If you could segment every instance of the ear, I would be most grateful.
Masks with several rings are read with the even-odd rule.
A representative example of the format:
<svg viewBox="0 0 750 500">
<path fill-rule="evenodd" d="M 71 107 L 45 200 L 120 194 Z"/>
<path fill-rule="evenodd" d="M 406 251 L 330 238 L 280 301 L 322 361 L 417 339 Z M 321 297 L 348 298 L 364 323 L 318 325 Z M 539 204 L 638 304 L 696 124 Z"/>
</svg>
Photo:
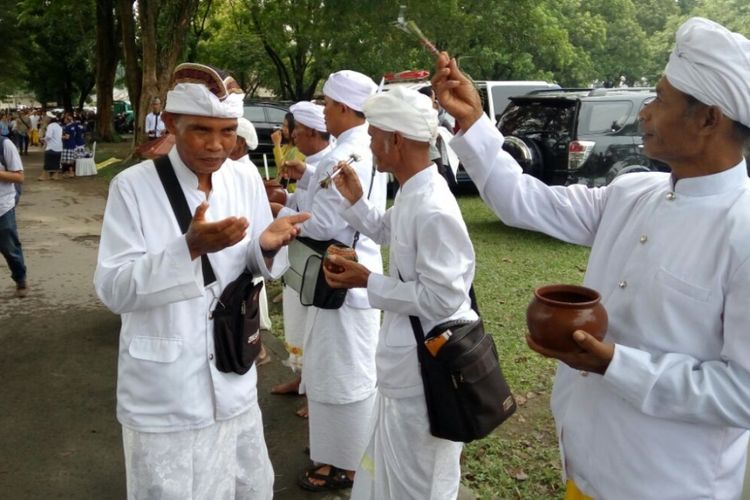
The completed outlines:
<svg viewBox="0 0 750 500">
<path fill-rule="evenodd" d="M 700 115 L 700 121 L 701 133 L 708 134 L 715 133 L 724 120 L 725 118 L 723 113 L 718 106 L 705 106 Z"/>
<path fill-rule="evenodd" d="M 167 129 L 170 134 L 176 134 L 176 117 L 172 113 L 165 111 L 161 112 L 161 117 L 166 129 Z"/>
</svg>

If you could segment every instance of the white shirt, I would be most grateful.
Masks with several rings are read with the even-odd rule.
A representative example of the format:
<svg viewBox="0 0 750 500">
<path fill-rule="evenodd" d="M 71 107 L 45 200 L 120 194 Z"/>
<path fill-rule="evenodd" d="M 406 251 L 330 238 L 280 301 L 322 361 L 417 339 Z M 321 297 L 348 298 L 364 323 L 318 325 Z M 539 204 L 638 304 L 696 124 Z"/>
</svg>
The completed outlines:
<svg viewBox="0 0 750 500">
<path fill-rule="evenodd" d="M 3 148 L 2 154 L 5 166 L 4 170 L 15 172 L 23 172 L 23 166 L 17 149 L 12 140 L 6 138 L 2 140 Z M 15 207 L 16 188 L 14 183 L 0 181 L 0 216 L 4 215 L 9 211 Z"/>
<path fill-rule="evenodd" d="M 319 184 L 339 161 L 347 161 L 352 153 L 359 155 L 360 160 L 352 164 L 358 175 L 366 198 L 371 183 L 372 169 L 372 154 L 370 150 L 370 137 L 367 131 L 369 125 L 363 124 L 343 132 L 337 139 L 335 146 L 319 163 L 314 172 L 307 170 L 298 181 L 298 187 L 307 190 L 307 211 L 311 212 L 312 217 L 302 225 L 301 235 L 318 240 L 334 239 L 351 246 L 353 242 L 355 231 L 342 217 L 340 207 L 343 198 L 332 181 L 327 189 L 323 188 Z M 379 246 L 366 236 L 361 235 L 356 246 L 358 261 L 373 272 L 382 273 L 382 261 Z M 370 201 L 373 206 L 381 210 L 385 210 L 387 176 L 377 171 L 374 177 Z M 352 307 L 363 309 L 370 308 L 365 289 L 352 289 L 347 292 L 346 303 Z M 286 206 L 280 211 L 279 215 L 287 215 L 294 212 Z"/>
<path fill-rule="evenodd" d="M 50 122 L 47 126 L 44 138 L 45 146 L 46 151 L 62 152 L 63 148 L 62 139 L 62 128 L 58 122 Z"/>
<path fill-rule="evenodd" d="M 117 404 L 118 419 L 124 426 L 143 432 L 166 432 L 200 428 L 243 413 L 256 401 L 256 368 L 242 376 L 218 371 L 213 358 L 213 324 L 208 315 L 222 289 L 246 268 L 267 278 L 279 277 L 287 265 L 286 248 L 278 252 L 270 272 L 265 266 L 258 239 L 272 218 L 258 170 L 228 159 L 212 177 L 212 190 L 208 198 L 199 190 L 197 176 L 181 161 L 174 146 L 169 156 L 192 213 L 203 200 L 209 201 L 206 220 L 215 221 L 231 216 L 244 216 L 251 222 L 247 235 L 240 243 L 208 256 L 218 281 L 204 289 L 200 259 L 191 260 L 188 248 L 152 161 L 145 161 L 120 173 L 111 183 L 103 224 L 97 267 L 94 280 L 98 296 L 114 312 L 123 316 L 119 345 Z"/>
<path fill-rule="evenodd" d="M 475 259 L 473 248 L 458 205 L 445 180 L 433 164 L 409 179 L 399 190 L 393 206 L 386 212 L 374 209 L 363 197 L 349 208 L 345 199 L 342 204 L 344 218 L 352 225 L 371 237 L 376 243 L 389 244 L 389 275 L 371 273 L 367 285 L 368 298 L 372 306 L 385 311 L 376 357 L 379 390 L 387 396 L 397 398 L 414 396 L 424 393 L 418 366 L 415 340 L 409 317 L 414 315 L 419 317 L 425 334 L 438 324 L 453 319 L 476 319 L 468 293 L 474 277 Z"/>
<path fill-rule="evenodd" d="M 483 118 L 452 143 L 484 199 L 507 224 L 544 232 L 565 241 L 592 247 L 584 284 L 599 291 L 610 318 L 605 340 L 616 344 L 614 357 L 604 376 L 591 374 L 586 377 L 560 363 L 552 396 L 552 408 L 564 458 L 564 469 L 584 493 L 595 498 L 618 499 L 652 498 L 681 500 L 691 498 L 731 499 L 740 498 L 750 423 L 750 203 L 750 186 L 744 161 L 729 170 L 717 174 L 673 181 L 669 173 L 626 174 L 604 188 L 547 186 L 527 174 L 501 149 L 503 138 L 487 118 Z"/>
<path fill-rule="evenodd" d="M 152 112 L 146 115 L 145 124 L 145 129 L 147 136 L 152 137 L 159 137 L 163 135 L 165 130 L 165 126 L 162 120 L 161 111 L 158 115 Z"/>
<path fill-rule="evenodd" d="M 301 186 L 298 184 L 294 192 L 287 197 L 286 206 L 295 211 L 308 211 L 310 208 L 310 203 L 307 194 L 308 190 Z M 320 161 L 332 150 L 332 146 L 329 143 L 325 148 L 318 152 L 305 158 L 306 171 L 309 171 L 311 176 L 313 176 Z"/>
</svg>

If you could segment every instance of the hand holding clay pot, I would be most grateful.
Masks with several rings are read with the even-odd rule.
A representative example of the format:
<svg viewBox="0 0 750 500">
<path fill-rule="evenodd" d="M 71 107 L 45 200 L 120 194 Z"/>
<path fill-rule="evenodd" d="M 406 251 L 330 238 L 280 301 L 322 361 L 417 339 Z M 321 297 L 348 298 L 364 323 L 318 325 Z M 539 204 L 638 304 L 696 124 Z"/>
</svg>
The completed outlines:
<svg viewBox="0 0 750 500">
<path fill-rule="evenodd" d="M 286 190 L 282 187 L 278 180 L 274 179 L 270 179 L 268 180 L 264 180 L 264 184 L 266 192 L 269 202 L 278 203 L 285 205 L 287 198 L 287 194 Z"/>
<path fill-rule="evenodd" d="M 328 256 L 335 255 L 355 262 L 359 261 L 358 260 L 355 248 L 333 244 L 327 248 L 324 263 L 325 268 L 332 273 L 341 273 L 346 269 L 341 266 L 329 262 Z"/>
<path fill-rule="evenodd" d="M 536 289 L 527 309 L 527 325 L 532 339 L 539 345 L 552 350 L 563 352 L 573 352 L 581 350 L 580 346 L 573 340 L 572 333 L 577 330 L 583 330 L 599 340 L 603 339 L 608 327 L 608 319 L 606 311 L 600 302 L 601 298 L 600 294 L 595 290 L 581 286 L 560 284 L 544 286 Z"/>
</svg>

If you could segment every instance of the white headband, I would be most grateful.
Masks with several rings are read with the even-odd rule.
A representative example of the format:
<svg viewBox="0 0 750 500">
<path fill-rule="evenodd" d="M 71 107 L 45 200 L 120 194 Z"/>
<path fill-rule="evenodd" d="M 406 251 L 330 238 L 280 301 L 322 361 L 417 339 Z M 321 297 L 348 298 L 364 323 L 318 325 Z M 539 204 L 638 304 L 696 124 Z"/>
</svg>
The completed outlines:
<svg viewBox="0 0 750 500">
<path fill-rule="evenodd" d="M 243 116 L 244 104 L 244 94 L 229 93 L 225 99 L 221 100 L 208 89 L 205 85 L 197 83 L 177 83 L 172 90 L 168 91 L 165 111 L 172 113 L 222 118 L 238 118 Z"/>
<path fill-rule="evenodd" d="M 257 133 L 254 126 L 250 121 L 243 117 L 238 117 L 238 124 L 236 132 L 238 136 L 242 137 L 244 139 L 247 146 L 249 150 L 255 150 L 258 146 L 258 140 Z"/>
<path fill-rule="evenodd" d="M 325 120 L 323 111 L 324 107 L 308 101 L 302 101 L 292 105 L 289 109 L 294 117 L 295 121 L 315 130 L 322 132 L 327 132 Z"/>
<path fill-rule="evenodd" d="M 398 132 L 407 138 L 420 142 L 430 142 L 437 136 L 438 119 L 437 112 L 434 108 L 431 99 L 415 90 L 402 87 L 398 87 L 392 90 L 374 95 L 367 100 L 364 106 L 364 113 L 368 122 L 379 129 L 390 132 Z"/>
<path fill-rule="evenodd" d="M 368 97 L 376 91 L 377 86 L 370 78 L 363 74 L 355 71 L 347 70 L 343 70 L 331 74 L 324 84 L 323 91 L 324 95 L 353 109 L 361 112 L 364 104 Z"/>
<path fill-rule="evenodd" d="M 675 46 L 665 70 L 665 75 L 672 86 L 705 104 L 718 106 L 726 116 L 746 126 L 750 126 L 750 41 L 740 34 L 731 32 L 719 24 L 704 18 L 694 17 L 685 22 L 677 31 Z"/>
</svg>

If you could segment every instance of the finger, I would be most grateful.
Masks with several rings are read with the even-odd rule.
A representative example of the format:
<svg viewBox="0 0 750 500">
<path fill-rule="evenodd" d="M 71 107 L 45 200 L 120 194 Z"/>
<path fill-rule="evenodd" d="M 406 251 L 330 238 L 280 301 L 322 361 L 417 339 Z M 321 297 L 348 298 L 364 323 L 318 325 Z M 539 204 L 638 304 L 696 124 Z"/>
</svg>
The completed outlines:
<svg viewBox="0 0 750 500">
<path fill-rule="evenodd" d="M 613 345 L 599 341 L 589 333 L 583 330 L 577 330 L 573 332 L 573 339 L 581 348 L 597 357 L 598 358 L 606 360 L 611 360 L 613 355 Z"/>
<path fill-rule="evenodd" d="M 530 334 L 526 334 L 526 339 L 527 345 L 534 351 L 543 356 L 548 357 L 555 357 L 550 354 L 553 352 L 548 349 L 543 347 L 535 342 L 532 338 Z"/>
<path fill-rule="evenodd" d="M 197 207 L 194 214 L 193 219 L 195 221 L 201 222 L 205 220 L 205 214 L 208 208 L 208 203 L 204 201 Z"/>
<path fill-rule="evenodd" d="M 291 225 L 299 224 L 304 222 L 311 218 L 312 214 L 308 212 L 303 212 L 296 214 L 287 216 L 279 218 L 279 220 L 283 220 L 287 221 Z"/>
</svg>

